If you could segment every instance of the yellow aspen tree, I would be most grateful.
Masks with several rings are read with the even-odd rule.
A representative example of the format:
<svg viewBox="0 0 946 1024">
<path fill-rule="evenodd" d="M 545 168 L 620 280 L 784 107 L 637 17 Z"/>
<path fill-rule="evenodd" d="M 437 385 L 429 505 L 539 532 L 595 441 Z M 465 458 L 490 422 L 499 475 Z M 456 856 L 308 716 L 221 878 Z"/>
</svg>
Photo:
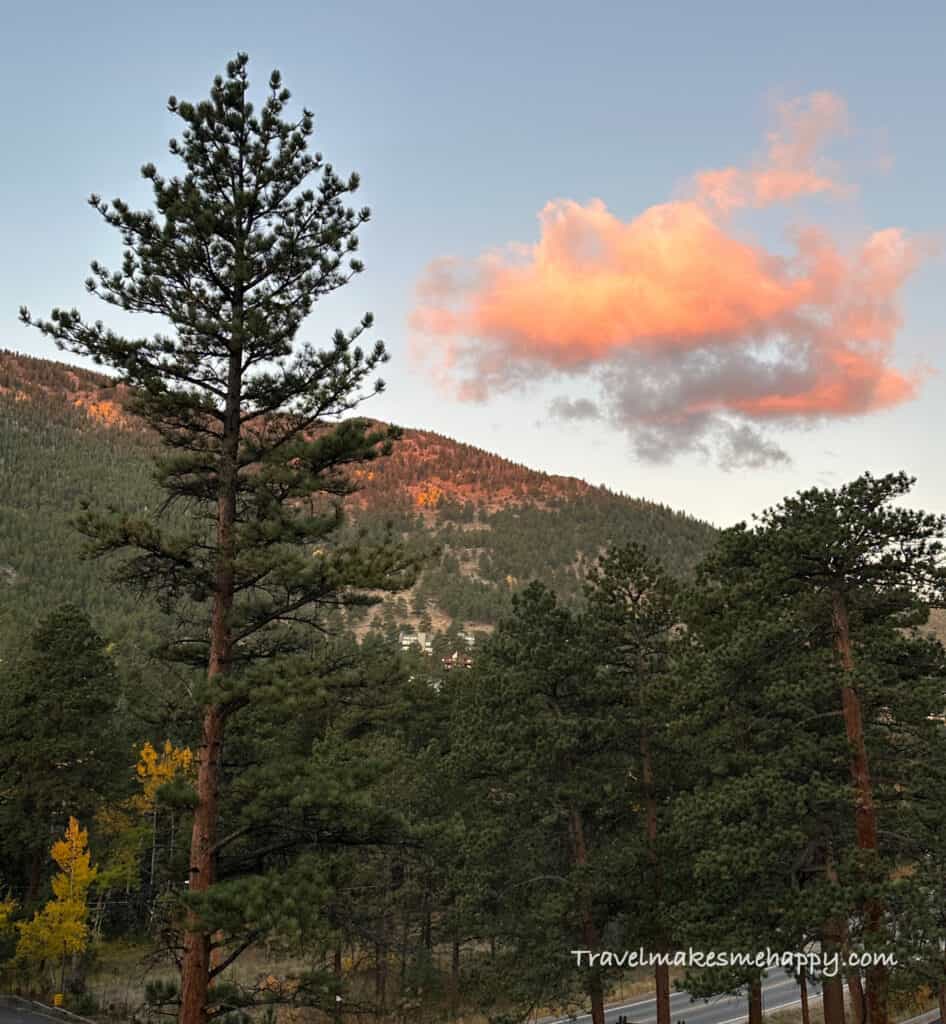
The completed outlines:
<svg viewBox="0 0 946 1024">
<path fill-rule="evenodd" d="M 147 740 L 140 749 L 136 772 L 142 791 L 136 799 L 137 806 L 144 812 L 150 812 L 156 804 L 158 790 L 165 784 L 173 780 L 180 773 L 187 773 L 191 768 L 193 761 L 193 754 L 188 747 L 177 748 L 167 739 L 160 754 Z"/>
<path fill-rule="evenodd" d="M 51 855 L 60 869 L 52 882 L 54 898 L 28 922 L 17 924 L 20 934 L 16 952 L 16 960 L 42 963 L 52 959 L 82 952 L 89 943 L 87 893 L 97 874 L 97 869 L 91 865 L 87 830 L 81 829 L 76 818 L 71 816 L 63 838 L 52 845 Z"/>
<path fill-rule="evenodd" d="M 53 892 L 57 899 L 85 903 L 87 891 L 97 875 L 97 869 L 91 865 L 91 856 L 88 850 L 88 831 L 80 828 L 76 817 L 70 817 L 64 838 L 53 845 L 51 855 L 61 870 L 52 881 Z"/>
<path fill-rule="evenodd" d="M 193 754 L 188 747 L 177 748 L 167 739 L 160 754 L 148 740 L 140 748 L 136 772 L 142 790 L 133 800 L 134 805 L 141 813 L 151 815 L 152 843 L 149 876 L 149 893 L 153 893 L 157 853 L 158 813 L 158 792 L 163 785 L 172 781 L 180 774 L 186 774 L 192 770 Z"/>
</svg>

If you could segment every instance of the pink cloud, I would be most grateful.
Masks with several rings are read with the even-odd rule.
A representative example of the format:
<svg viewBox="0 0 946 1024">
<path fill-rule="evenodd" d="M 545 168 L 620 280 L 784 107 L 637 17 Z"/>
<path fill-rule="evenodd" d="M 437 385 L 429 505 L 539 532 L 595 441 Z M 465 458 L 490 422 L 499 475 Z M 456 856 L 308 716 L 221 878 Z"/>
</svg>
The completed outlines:
<svg viewBox="0 0 946 1024">
<path fill-rule="evenodd" d="M 781 105 L 762 163 L 750 170 L 731 168 L 697 174 L 695 196 L 652 206 L 627 222 L 615 216 L 599 198 L 584 204 L 557 198 L 539 212 L 539 238 L 533 245 L 511 245 L 470 262 L 435 260 L 420 282 L 411 321 L 414 356 L 434 366 L 442 383 L 462 400 L 483 400 L 492 392 L 517 387 L 536 375 L 591 373 L 602 380 L 604 406 L 639 442 L 639 450 L 660 450 L 660 439 L 692 446 L 722 427 L 748 445 L 753 427 L 768 421 L 796 422 L 863 414 L 894 406 L 915 397 L 922 375 L 900 371 L 892 365 L 893 346 L 901 321 L 899 292 L 924 255 L 921 245 L 896 227 L 874 232 L 856 245 L 842 246 L 817 226 L 794 231 L 789 255 L 776 255 L 730 230 L 728 212 L 820 193 L 835 196 L 851 192 L 818 161 L 824 140 L 847 127 L 844 102 L 827 92 Z M 750 441 L 756 454 L 778 450 L 753 436 Z"/>
<path fill-rule="evenodd" d="M 768 135 L 768 146 L 764 160 L 756 167 L 748 169 L 733 167 L 699 172 L 695 177 L 697 197 L 724 212 L 740 207 L 761 207 L 792 200 L 799 197 L 821 194 L 849 195 L 853 188 L 835 179 L 832 169 L 824 165 L 819 152 L 829 138 L 846 132 L 848 121 L 847 107 L 843 100 L 830 92 L 818 92 L 806 97 L 781 103 L 776 107 L 777 125 Z"/>
</svg>

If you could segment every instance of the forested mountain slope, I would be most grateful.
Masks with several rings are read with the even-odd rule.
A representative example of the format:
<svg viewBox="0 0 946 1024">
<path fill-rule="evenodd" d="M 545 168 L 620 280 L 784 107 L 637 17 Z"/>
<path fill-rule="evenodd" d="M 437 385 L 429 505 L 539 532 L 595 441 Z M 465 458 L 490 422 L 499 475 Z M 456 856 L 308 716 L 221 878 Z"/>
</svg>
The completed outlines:
<svg viewBox="0 0 946 1024">
<path fill-rule="evenodd" d="M 511 592 L 533 578 L 541 579 L 567 598 L 579 597 L 584 569 L 611 542 L 634 539 L 645 544 L 675 572 L 684 574 L 713 540 L 711 526 L 658 504 L 628 497 L 573 479 L 536 472 L 484 451 L 429 432 L 408 429 L 392 455 L 362 471 L 362 489 L 349 503 L 352 520 L 371 529 L 386 523 L 433 551 L 418 586 L 372 618 L 416 624 L 426 617 L 441 628 L 449 620 L 478 625 L 492 625 L 506 607 Z M 82 500 L 153 509 L 161 497 L 152 481 L 148 455 L 156 442 L 125 412 L 123 390 L 110 385 L 108 377 L 64 364 L 0 351 L 0 610 L 22 621 L 50 605 L 68 599 L 87 609 L 111 638 L 141 631 L 150 610 L 104 583 L 104 565 L 80 558 L 81 539 L 69 524 Z"/>
</svg>

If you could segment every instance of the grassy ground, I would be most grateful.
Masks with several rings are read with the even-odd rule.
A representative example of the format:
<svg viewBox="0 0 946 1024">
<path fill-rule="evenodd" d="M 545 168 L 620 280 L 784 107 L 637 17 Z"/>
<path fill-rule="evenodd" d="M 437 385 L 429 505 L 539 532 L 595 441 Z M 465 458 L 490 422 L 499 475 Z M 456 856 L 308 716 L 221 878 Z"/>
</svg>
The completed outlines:
<svg viewBox="0 0 946 1024">
<path fill-rule="evenodd" d="M 145 1004 L 146 985 L 157 982 L 176 983 L 177 974 L 173 964 L 156 962 L 148 944 L 109 940 L 98 945 L 90 962 L 87 977 L 87 997 L 67 997 L 66 1006 L 104 1024 L 153 1024 L 171 1019 L 148 1010 Z M 377 1016 L 372 1010 L 342 1014 L 336 1024 L 364 1024 L 369 1020 L 374 1024 L 437 1024 L 449 1020 L 457 1024 L 487 1024 L 482 1014 L 470 1013 L 451 1019 L 442 1001 L 410 999 L 399 1001 L 392 995 L 387 1014 Z M 251 988 L 269 977 L 290 975 L 313 965 L 281 955 L 268 955 L 264 948 L 247 952 L 228 973 L 234 982 Z M 610 1004 L 653 995 L 653 977 L 643 969 L 625 972 L 613 986 L 607 998 Z M 346 964 L 353 971 L 346 980 L 350 1000 L 367 1008 L 373 1002 L 374 986 L 372 973 L 347 959 Z M 898 996 L 891 1000 L 891 1019 L 903 1020 L 935 1007 L 935 999 L 926 991 L 909 996 Z M 275 1024 L 325 1024 L 330 1019 L 323 1011 L 283 1008 L 276 1015 Z M 801 1024 L 801 1013 L 798 1006 L 765 1014 L 766 1024 Z M 820 1000 L 811 999 L 810 1024 L 824 1024 Z M 561 1011 L 556 1006 L 537 1009 L 537 1017 L 558 1015 Z M 393 963 L 388 973 L 392 990 L 397 984 L 399 970 Z M 681 971 L 671 971 L 672 982 L 683 976 Z M 33 990 L 36 996 L 49 995 L 41 990 Z"/>
<path fill-rule="evenodd" d="M 899 1021 L 905 1020 L 923 1013 L 935 1007 L 938 1002 L 925 989 L 910 996 L 900 995 L 890 1000 L 890 1016 L 892 1020 Z M 765 1015 L 766 1024 L 802 1024 L 802 1016 L 799 1006 L 790 1009 L 780 1010 Z M 809 1014 L 810 1024 L 825 1024 L 822 1006 L 820 1001 L 811 1001 Z"/>
<path fill-rule="evenodd" d="M 148 1009 L 145 1002 L 146 986 L 156 983 L 177 983 L 178 977 L 173 964 L 156 961 L 148 944 L 125 941 L 106 941 L 98 944 L 89 960 L 86 976 L 86 995 L 66 997 L 66 1007 L 105 1024 L 154 1024 L 170 1019 Z M 392 993 L 387 1014 L 377 1016 L 371 1010 L 342 1015 L 338 1024 L 371 1021 L 375 1024 L 439 1024 L 450 1019 L 443 1000 L 419 1000 L 413 997 L 400 1000 Z M 226 974 L 236 983 L 251 987 L 272 976 L 286 976 L 312 965 L 280 955 L 268 956 L 264 948 L 247 952 Z M 653 986 L 652 976 L 643 970 L 625 972 L 608 993 L 608 1002 L 612 1003 L 651 995 Z M 352 971 L 346 979 L 349 1000 L 368 1008 L 374 1000 L 374 981 L 372 972 L 346 958 L 346 967 Z M 276 1024 L 324 1024 L 329 1019 L 323 1011 L 283 1008 L 277 1013 Z M 18 979 L 17 986 L 24 993 L 49 1000 L 55 980 L 33 978 L 31 986 L 24 986 L 24 979 Z M 486 1017 L 475 1012 L 456 1017 L 455 1024 L 486 1024 Z M 396 990 L 400 967 L 393 963 L 389 969 L 390 989 Z M 537 1016 L 558 1015 L 558 1006 L 537 1009 Z M 449 952 L 444 951 L 441 967 L 446 972 Z"/>
</svg>

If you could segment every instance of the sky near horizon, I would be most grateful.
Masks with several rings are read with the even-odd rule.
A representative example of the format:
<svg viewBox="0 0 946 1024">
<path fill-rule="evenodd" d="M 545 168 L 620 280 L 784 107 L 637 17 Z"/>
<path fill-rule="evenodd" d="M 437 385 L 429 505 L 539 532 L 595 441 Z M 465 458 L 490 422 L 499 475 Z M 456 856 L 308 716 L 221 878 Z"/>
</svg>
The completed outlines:
<svg viewBox="0 0 946 1024">
<path fill-rule="evenodd" d="M 357 169 L 364 183 L 355 201 L 372 207 L 372 221 L 359 232 L 366 273 L 318 305 L 299 337 L 320 344 L 370 310 L 392 356 L 384 374 L 389 390 L 365 410 L 406 426 L 431 429 L 545 471 L 572 475 L 728 525 L 805 486 L 837 486 L 861 472 L 904 469 L 918 477 L 912 503 L 946 513 L 946 470 L 940 437 L 946 398 L 946 140 L 941 115 L 946 88 L 946 3 L 749 3 L 339 3 L 58 3 L 4 4 L 0 46 L 4 151 L 0 169 L 0 347 L 75 362 L 16 319 L 21 303 L 43 316 L 56 304 L 110 319 L 82 287 L 91 260 L 120 264 L 120 242 L 84 202 L 91 191 L 146 206 L 150 198 L 137 170 L 148 160 L 173 175 L 167 140 L 179 131 L 166 97 L 200 99 L 237 50 L 249 52 L 251 78 L 260 87 L 278 66 L 296 104 L 316 112 L 315 147 L 343 173 Z M 144 333 L 145 317 L 117 326 Z"/>
</svg>

